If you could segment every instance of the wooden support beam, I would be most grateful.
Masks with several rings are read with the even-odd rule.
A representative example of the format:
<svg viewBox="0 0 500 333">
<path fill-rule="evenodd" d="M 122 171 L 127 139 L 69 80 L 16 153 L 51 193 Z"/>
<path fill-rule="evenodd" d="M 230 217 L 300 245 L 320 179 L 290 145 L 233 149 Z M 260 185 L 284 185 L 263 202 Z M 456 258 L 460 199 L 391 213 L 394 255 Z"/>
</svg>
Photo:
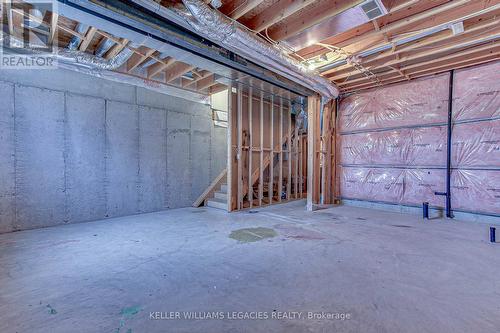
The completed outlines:
<svg viewBox="0 0 500 333">
<path fill-rule="evenodd" d="M 307 165 L 307 202 L 306 209 L 313 212 L 315 204 L 319 204 L 320 192 L 320 161 L 319 157 L 320 141 L 320 118 L 320 107 L 321 101 L 319 96 L 308 96 L 308 123 L 307 144 L 308 148 Z"/>
<path fill-rule="evenodd" d="M 228 116 L 227 139 L 227 199 L 227 209 L 229 213 L 234 210 L 235 204 L 234 195 L 237 191 L 234 180 L 235 176 L 234 162 L 235 156 L 233 146 L 236 142 L 235 141 L 235 130 L 237 130 L 235 126 L 236 121 L 235 116 L 235 106 L 234 99 L 233 86 L 231 85 L 228 90 Z"/>
<path fill-rule="evenodd" d="M 248 120 L 249 128 L 248 133 L 249 137 L 248 164 L 248 193 L 249 207 L 252 208 L 253 206 L 253 184 L 252 180 L 253 170 L 253 161 L 252 157 L 253 153 L 252 149 L 253 145 L 253 107 L 252 103 L 253 99 L 253 89 L 250 85 L 248 95 L 247 100 L 248 98 Z"/>
<path fill-rule="evenodd" d="M 176 61 L 174 58 L 168 56 L 147 67 L 147 78 L 149 79 L 153 77 L 162 71 L 170 66 L 173 66 Z"/>
<path fill-rule="evenodd" d="M 482 20 L 477 23 L 465 27 L 465 32 L 458 36 L 454 36 L 451 30 L 449 29 L 444 30 L 423 38 L 398 46 L 389 52 L 382 52 L 362 59 L 362 64 L 365 66 L 370 66 L 383 59 L 393 57 L 395 56 L 400 58 L 401 54 L 420 49 L 433 45 L 436 46 L 437 43 L 455 40 L 461 40 L 469 37 L 470 34 L 475 34 L 483 32 L 487 29 L 493 28 L 500 24 L 500 19 L 496 18 L 491 18 L 487 20 Z M 347 70 L 352 69 L 352 64 L 348 64 L 336 67 L 330 71 L 323 72 L 322 74 L 328 76 L 327 74 L 332 73 L 340 74 L 340 72 Z M 394 43 L 403 38 L 401 37 L 393 40 Z M 388 44 L 380 44 L 376 47 L 381 47 Z M 405 35 L 404 37 L 409 37 Z"/>
<path fill-rule="evenodd" d="M 275 24 L 298 11 L 303 8 L 315 2 L 315 0 L 303 0 L 299 1 L 293 0 L 279 0 L 264 11 L 260 14 L 254 17 L 247 21 L 241 22 L 246 25 L 251 29 L 259 32 Z"/>
<path fill-rule="evenodd" d="M 292 198 L 291 193 L 292 187 L 291 189 L 292 181 L 292 159 L 293 154 L 292 145 L 292 138 L 291 119 L 291 115 L 292 109 L 290 100 L 288 100 L 287 123 L 287 151 L 288 149 L 287 156 L 287 167 L 288 165 L 287 172 L 288 170 L 287 179 L 286 193 L 287 193 L 286 199 L 289 200 Z"/>
<path fill-rule="evenodd" d="M 298 190 L 299 190 L 298 183 L 298 178 L 299 172 L 298 174 L 299 165 L 298 167 L 299 161 L 299 140 L 298 135 L 299 135 L 297 123 L 297 116 L 298 114 L 296 112 L 295 116 L 294 137 L 294 145 L 293 143 L 294 151 L 293 157 L 294 167 L 294 171 L 293 169 L 294 175 L 294 189 L 295 199 L 299 199 Z M 290 109 L 291 111 L 291 107 L 290 105 Z"/>
<path fill-rule="evenodd" d="M 8 31 L 10 35 L 14 36 L 15 34 L 14 30 L 14 26 L 11 0 L 4 0 L 3 3 L 3 8 L 5 9 L 8 26 Z"/>
<path fill-rule="evenodd" d="M 209 87 L 209 92 L 210 94 L 214 94 L 228 89 L 228 87 L 224 84 L 218 83 L 214 85 Z"/>
<path fill-rule="evenodd" d="M 127 61 L 127 72 L 131 72 L 133 70 L 156 52 L 156 50 L 149 48 L 145 46 L 140 46 L 136 51 Z"/>
<path fill-rule="evenodd" d="M 114 58 L 117 55 L 125 48 L 129 41 L 127 40 L 129 39 L 120 38 L 118 43 L 115 43 L 107 52 L 104 57 L 107 60 Z"/>
<path fill-rule="evenodd" d="M 300 19 L 294 20 L 290 20 L 286 23 L 275 27 L 276 28 L 269 29 L 268 33 L 271 39 L 279 41 L 284 40 L 301 32 L 308 28 L 313 26 L 329 18 L 339 14 L 361 3 L 363 0 L 340 1 L 336 0 L 328 0 L 311 7 L 310 9 L 305 9 L 303 13 L 301 11 Z M 300 6 L 301 3 L 310 3 L 307 1 L 296 1 L 290 0 Z M 268 28 L 271 25 L 267 25 Z"/>
<path fill-rule="evenodd" d="M 184 85 L 185 88 L 190 86 L 200 81 L 205 78 L 210 76 L 212 73 L 206 70 L 205 71 L 197 72 L 199 76 L 196 78 L 195 78 Z"/>
<path fill-rule="evenodd" d="M 196 83 L 196 89 L 198 90 L 202 90 L 214 85 L 218 83 L 215 79 L 215 75 L 211 73 L 211 74 L 204 78 L 200 80 Z"/>
<path fill-rule="evenodd" d="M 395 36 L 400 35 L 400 37 L 392 38 L 392 42 L 401 38 L 408 37 L 408 31 L 420 31 L 451 22 L 462 21 L 474 16 L 481 15 L 489 12 L 492 13 L 498 10 L 498 0 L 462 0 L 446 1 L 430 0 L 428 1 L 421 1 L 416 5 L 410 5 L 398 12 L 391 9 L 391 16 L 386 16 L 389 23 L 382 27 L 380 32 Z M 378 47 L 383 40 L 382 35 L 378 32 L 374 30 L 371 24 L 366 24 L 338 36 L 334 36 L 322 41 L 323 43 L 337 46 L 343 48 L 348 48 L 350 52 L 355 53 L 372 48 Z M 327 49 L 319 45 L 313 45 L 297 52 L 303 57 L 308 58 L 320 55 L 329 52 Z M 437 7 L 434 3 L 438 3 Z"/>
<path fill-rule="evenodd" d="M 492 61 L 499 60 L 500 52 L 495 52 L 497 53 L 488 54 L 477 58 L 473 58 L 465 60 L 461 60 L 460 62 L 453 62 L 435 67 L 421 70 L 414 72 L 409 74 L 412 80 L 421 77 L 446 72 L 450 70 L 473 66 Z M 343 90 L 344 91 L 354 91 L 370 89 L 376 87 L 372 84 L 365 84 Z M 401 77 L 396 77 L 396 78 L 384 80 L 381 82 L 385 85 L 396 83 L 406 80 L 399 78 Z"/>
<path fill-rule="evenodd" d="M 260 124 L 259 128 L 260 132 L 260 147 L 259 172 L 259 206 L 262 206 L 263 197 L 264 175 L 264 167 L 263 163 L 264 159 L 264 119 L 263 121 L 264 115 L 264 104 L 263 91 L 261 88 L 260 95 L 260 101 L 259 105 L 260 117 Z"/>
<path fill-rule="evenodd" d="M 246 14 L 263 2 L 263 0 L 245 0 L 245 1 L 239 4 L 228 16 L 229 16 L 234 19 L 238 19 Z"/>
<path fill-rule="evenodd" d="M 165 78 L 165 83 L 169 83 L 180 77 L 186 73 L 190 71 L 195 68 L 195 66 L 188 64 L 180 62 L 178 62 L 174 65 L 170 66 L 167 70 Z"/>
<path fill-rule="evenodd" d="M 430 49 L 423 49 L 425 50 L 414 54 L 404 56 L 397 59 L 393 59 L 377 66 L 378 67 L 396 66 L 401 63 L 405 62 L 412 61 L 424 58 L 431 56 L 436 57 L 436 55 L 443 53 L 455 51 L 455 52 L 459 51 L 464 48 L 469 48 L 474 46 L 472 45 L 479 45 L 488 41 L 492 41 L 493 38 L 499 36 L 500 32 L 500 28 L 493 30 L 481 35 L 482 36 L 477 37 L 464 41 L 460 43 L 452 43 Z M 337 81 L 359 74 L 358 70 L 353 70 L 329 78 L 330 80 Z M 341 85 L 345 83 L 343 82 L 338 84 Z"/>
<path fill-rule="evenodd" d="M 283 136 L 283 99 L 280 95 L 279 121 L 279 153 L 278 155 L 279 159 L 278 164 L 279 162 L 278 169 L 279 167 L 278 174 L 278 202 L 282 202 L 283 177 L 283 143 L 284 145 Z"/>
<path fill-rule="evenodd" d="M 85 52 L 93 38 L 94 37 L 97 30 L 98 29 L 92 26 L 90 27 L 89 27 L 86 33 L 84 38 L 81 42 L 78 48 L 80 51 Z"/>
<path fill-rule="evenodd" d="M 50 36 L 49 34 L 48 44 L 51 45 L 53 44 L 56 37 L 58 25 L 58 21 L 59 17 L 57 13 L 53 12 L 52 11 L 51 15 Z M 10 29 L 10 24 L 9 27 Z"/>
<path fill-rule="evenodd" d="M 406 77 L 411 78 L 411 75 L 423 70 L 424 71 L 434 68 L 440 68 L 439 64 L 442 63 L 446 66 L 454 64 L 458 64 L 476 58 L 482 58 L 497 53 L 500 49 L 500 45 L 498 42 L 492 44 L 488 43 L 480 47 L 469 49 L 465 51 L 450 54 L 450 55 L 401 67 L 399 69 L 405 73 Z M 345 82 L 347 83 L 338 85 L 346 89 L 358 88 L 367 85 L 372 85 L 365 78 L 360 78 Z M 396 70 L 392 69 L 377 75 L 383 84 L 387 80 L 398 76 Z"/>
<path fill-rule="evenodd" d="M 240 83 L 237 87 L 237 157 L 237 209 L 239 210 L 243 208 L 243 185 L 242 162 L 242 150 L 243 130 L 242 115 L 243 101 L 242 87 Z"/>
<path fill-rule="evenodd" d="M 269 169 L 269 177 L 268 190 L 269 204 L 272 204 L 273 200 L 274 178 L 274 95 L 269 96 L 271 100 L 270 107 L 270 119 L 269 126 L 270 136 Z"/>
</svg>

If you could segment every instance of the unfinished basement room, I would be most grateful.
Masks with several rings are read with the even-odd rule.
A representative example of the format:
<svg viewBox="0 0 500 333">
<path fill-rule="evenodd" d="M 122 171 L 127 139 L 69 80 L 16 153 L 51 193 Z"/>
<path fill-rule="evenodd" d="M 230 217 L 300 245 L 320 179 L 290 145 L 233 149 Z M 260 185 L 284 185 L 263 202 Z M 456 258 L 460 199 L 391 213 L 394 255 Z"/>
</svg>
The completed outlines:
<svg viewBox="0 0 500 333">
<path fill-rule="evenodd" d="M 0 65 L 0 333 L 306 333 L 500 333 L 500 0 L 1 0 Z"/>
</svg>

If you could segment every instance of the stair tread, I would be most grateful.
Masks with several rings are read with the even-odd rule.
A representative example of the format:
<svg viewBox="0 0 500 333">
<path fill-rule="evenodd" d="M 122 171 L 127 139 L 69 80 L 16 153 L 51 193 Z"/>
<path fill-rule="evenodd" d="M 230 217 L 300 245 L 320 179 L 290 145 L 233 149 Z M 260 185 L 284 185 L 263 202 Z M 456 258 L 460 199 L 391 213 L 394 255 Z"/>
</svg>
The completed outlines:
<svg viewBox="0 0 500 333">
<path fill-rule="evenodd" d="M 212 201 L 213 202 L 223 203 L 227 203 L 227 200 L 222 199 L 218 198 L 212 198 L 208 199 L 208 202 Z"/>
</svg>

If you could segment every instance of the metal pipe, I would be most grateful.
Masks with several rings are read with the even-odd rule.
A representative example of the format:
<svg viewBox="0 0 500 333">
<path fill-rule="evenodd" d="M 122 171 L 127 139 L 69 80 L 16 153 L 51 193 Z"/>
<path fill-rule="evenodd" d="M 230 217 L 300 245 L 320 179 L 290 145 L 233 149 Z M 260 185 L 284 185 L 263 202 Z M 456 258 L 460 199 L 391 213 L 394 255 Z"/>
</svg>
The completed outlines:
<svg viewBox="0 0 500 333">
<path fill-rule="evenodd" d="M 448 113 L 447 134 L 447 164 L 446 169 L 447 167 L 446 186 L 446 218 L 454 218 L 451 209 L 451 163 L 452 129 L 452 124 L 453 92 L 453 88 L 454 72 L 452 69 L 450 72 L 449 87 Z"/>
<path fill-rule="evenodd" d="M 451 207 L 451 170 L 452 172 L 451 163 L 451 157 L 452 135 L 452 118 L 453 96 L 453 89 L 454 71 L 452 70 L 450 71 L 449 90 L 448 111 L 447 128 L 447 152 L 446 175 L 446 192 L 435 192 L 435 195 L 446 196 L 445 202 L 446 216 L 448 218 L 453 218 L 453 215 Z"/>
<path fill-rule="evenodd" d="M 423 219 L 429 219 L 429 203 L 427 202 L 423 202 Z"/>
</svg>

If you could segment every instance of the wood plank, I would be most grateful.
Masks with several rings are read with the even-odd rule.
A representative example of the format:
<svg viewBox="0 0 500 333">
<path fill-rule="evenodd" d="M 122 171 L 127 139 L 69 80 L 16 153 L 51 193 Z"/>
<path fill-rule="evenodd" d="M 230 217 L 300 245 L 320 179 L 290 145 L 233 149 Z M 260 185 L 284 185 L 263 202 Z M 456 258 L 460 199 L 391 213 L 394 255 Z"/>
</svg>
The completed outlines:
<svg viewBox="0 0 500 333">
<path fill-rule="evenodd" d="M 263 91 L 261 88 L 260 93 L 260 101 L 259 105 L 260 109 L 260 148 L 261 150 L 259 156 L 260 154 L 259 167 L 259 206 L 262 206 L 263 197 L 264 175 L 264 167 L 263 163 L 264 157 L 264 119 L 263 121 L 264 115 L 264 104 Z"/>
<path fill-rule="evenodd" d="M 284 40 L 301 32 L 329 18 L 339 14 L 361 3 L 363 0 L 346 1 L 331 0 L 325 1 L 318 5 L 306 10 L 299 15 L 301 19 L 293 20 L 269 30 L 269 35 L 271 39 L 278 41 Z M 298 3 L 297 1 L 293 1 Z"/>
<path fill-rule="evenodd" d="M 426 49 L 417 53 L 408 55 L 393 59 L 377 66 L 378 67 L 396 66 L 401 63 L 420 59 L 431 56 L 435 56 L 438 54 L 452 51 L 456 50 L 460 51 L 461 47 L 462 48 L 472 47 L 474 44 L 478 45 L 487 41 L 491 41 L 493 38 L 497 37 L 500 32 L 500 28 L 493 30 L 481 35 L 481 36 L 469 39 L 460 43 L 454 43 L 448 44 L 435 48 L 430 49 Z M 350 77 L 359 73 L 357 70 L 354 70 L 349 72 L 340 74 L 332 77 L 328 77 L 329 80 L 338 81 Z"/>
<path fill-rule="evenodd" d="M 176 61 L 174 58 L 168 56 L 164 58 L 163 58 L 155 63 L 147 67 L 147 78 L 150 78 L 149 79 L 153 77 L 165 69 L 170 66 L 173 66 Z"/>
<path fill-rule="evenodd" d="M 282 202 L 283 177 L 283 143 L 284 145 L 283 136 L 283 99 L 284 98 L 280 97 L 279 121 L 279 152 L 278 157 L 279 155 L 278 176 L 278 202 Z"/>
<path fill-rule="evenodd" d="M 270 135 L 270 142 L 269 163 L 269 175 L 268 190 L 269 204 L 272 204 L 273 200 L 274 172 L 274 95 L 269 96 L 271 100 L 270 107 L 270 121 L 269 125 Z"/>
<path fill-rule="evenodd" d="M 165 83 L 169 83 L 180 77 L 195 68 L 195 66 L 181 62 L 176 62 L 175 64 L 171 66 L 166 69 L 167 70 L 165 78 Z"/>
<path fill-rule="evenodd" d="M 90 43 L 96 34 L 97 28 L 96 28 L 92 26 L 88 28 L 88 29 L 83 40 L 82 41 L 79 46 L 79 50 L 83 52 L 87 49 Z"/>
<path fill-rule="evenodd" d="M 392 51 L 378 53 L 368 57 L 362 58 L 362 64 L 365 66 L 370 66 L 377 61 L 390 57 L 400 55 L 404 52 L 408 52 L 432 45 L 436 43 L 449 41 L 450 39 L 469 38 L 468 35 L 472 33 L 478 33 L 485 29 L 488 29 L 500 25 L 500 19 L 492 18 L 487 20 L 482 20 L 475 24 L 469 26 L 465 26 L 465 32 L 458 36 L 454 36 L 451 30 L 447 29 L 436 33 L 427 37 L 397 46 Z M 346 70 L 352 69 L 352 64 L 347 64 L 336 67 L 334 71 L 331 72 L 339 73 Z M 392 39 L 392 44 L 401 39 L 408 36 L 403 37 Z M 387 46 L 389 44 L 385 43 L 380 45 L 377 45 L 377 47 Z M 329 73 L 325 71 L 321 74 L 327 75 Z"/>
<path fill-rule="evenodd" d="M 188 87 L 200 81 L 205 78 L 206 78 L 213 74 L 205 69 L 204 71 L 198 72 L 199 76 L 191 81 L 185 84 L 183 87 Z"/>
<path fill-rule="evenodd" d="M 444 63 L 445 66 L 448 66 L 466 61 L 479 57 L 481 58 L 493 54 L 498 53 L 500 46 L 498 42 L 493 44 L 487 44 L 481 47 L 466 50 L 466 51 L 454 53 L 447 56 L 406 66 L 400 67 L 400 70 L 404 72 L 406 76 L 412 77 L 410 76 L 423 70 L 426 71 L 430 69 L 438 67 L 439 69 L 438 63 Z M 363 80 L 354 80 L 349 82 L 342 88 L 349 89 L 362 87 L 364 86 L 372 84 Z M 391 70 L 378 75 L 382 83 L 395 77 L 397 77 L 397 71 Z"/>
<path fill-rule="evenodd" d="M 52 12 L 51 14 L 51 18 L 50 33 L 48 43 L 51 46 L 56 38 L 56 37 L 58 26 L 58 21 L 59 17 L 57 13 Z M 10 22 L 9 24 L 9 30 L 10 28 Z"/>
<path fill-rule="evenodd" d="M 243 185 L 242 162 L 242 136 L 243 138 L 242 110 L 243 105 L 242 102 L 243 97 L 242 94 L 242 86 L 238 84 L 237 89 L 237 112 L 238 116 L 237 123 L 237 209 L 239 210 L 243 208 Z"/>
<path fill-rule="evenodd" d="M 141 46 L 137 49 L 137 53 L 134 53 L 127 61 L 127 72 L 129 72 L 133 70 L 142 63 L 149 57 L 153 55 L 156 51 L 156 50 L 149 48 L 145 46 Z"/>
<path fill-rule="evenodd" d="M 319 150 L 319 124 L 320 104 L 320 100 L 319 96 L 308 96 L 308 123 L 307 144 L 308 148 L 307 165 L 307 202 L 306 209 L 309 211 L 313 211 L 315 205 L 319 203 L 320 187 Z"/>
<path fill-rule="evenodd" d="M 227 144 L 227 182 L 227 211 L 229 212 L 233 211 L 233 202 L 234 204 L 233 195 L 234 191 L 233 182 L 233 177 L 234 171 L 233 166 L 234 156 L 233 149 L 234 139 L 233 141 L 235 127 L 234 126 L 234 114 L 233 91 L 232 93 L 233 86 L 231 85 L 228 90 L 228 111 Z"/>
<path fill-rule="evenodd" d="M 220 188 L 220 186 L 223 182 L 227 180 L 226 175 L 227 177 L 227 171 L 228 169 L 226 168 L 214 179 L 208 187 L 195 201 L 192 206 L 194 207 L 198 207 L 207 199 L 213 195 L 216 190 Z"/>
<path fill-rule="evenodd" d="M 259 14 L 247 21 L 242 21 L 243 24 L 247 26 L 252 30 L 259 32 L 277 23 L 287 17 L 293 14 L 303 8 L 315 2 L 315 0 L 303 0 L 299 1 L 293 0 L 278 0 L 278 1 Z"/>
<path fill-rule="evenodd" d="M 288 149 L 287 158 L 288 156 L 287 161 L 288 170 L 286 191 L 287 195 L 286 199 L 289 200 L 293 197 L 291 196 L 292 174 L 292 155 L 293 157 L 292 143 L 291 136 L 292 138 L 291 117 L 292 107 L 291 102 L 292 101 L 288 100 L 288 104 L 287 121 L 288 124 L 286 133 L 287 133 L 288 138 L 287 139 L 287 151 Z"/>
<path fill-rule="evenodd" d="M 115 43 L 106 53 L 104 57 L 107 60 L 109 60 L 113 58 L 117 55 L 125 48 L 129 41 L 127 40 L 129 39 L 121 38 L 120 38 L 118 43 Z"/>
<path fill-rule="evenodd" d="M 293 143 L 294 149 L 293 161 L 294 163 L 294 189 L 295 199 L 299 199 L 298 192 L 298 173 L 299 153 L 299 147 L 298 142 L 299 144 L 298 136 L 298 132 L 297 119 L 298 113 L 296 113 L 295 116 L 294 140 L 294 145 Z"/>
<path fill-rule="evenodd" d="M 196 89 L 198 90 L 202 90 L 210 87 L 218 83 L 215 79 L 215 75 L 213 74 L 211 74 L 206 77 L 200 80 L 196 83 Z"/>
<path fill-rule="evenodd" d="M 228 16 L 234 19 L 238 19 L 246 14 L 259 5 L 264 1 L 262 0 L 247 0 L 238 5 Z"/>
<path fill-rule="evenodd" d="M 248 130 L 249 136 L 249 146 L 250 148 L 248 152 L 248 178 L 247 182 L 249 182 L 248 189 L 248 193 L 249 207 L 252 208 L 253 206 L 253 182 L 251 182 L 253 173 L 253 152 L 251 148 L 253 147 L 253 107 L 252 103 L 253 99 L 253 89 L 250 85 L 248 95 L 247 100 L 248 98 L 248 116 L 249 132 Z"/>
</svg>

